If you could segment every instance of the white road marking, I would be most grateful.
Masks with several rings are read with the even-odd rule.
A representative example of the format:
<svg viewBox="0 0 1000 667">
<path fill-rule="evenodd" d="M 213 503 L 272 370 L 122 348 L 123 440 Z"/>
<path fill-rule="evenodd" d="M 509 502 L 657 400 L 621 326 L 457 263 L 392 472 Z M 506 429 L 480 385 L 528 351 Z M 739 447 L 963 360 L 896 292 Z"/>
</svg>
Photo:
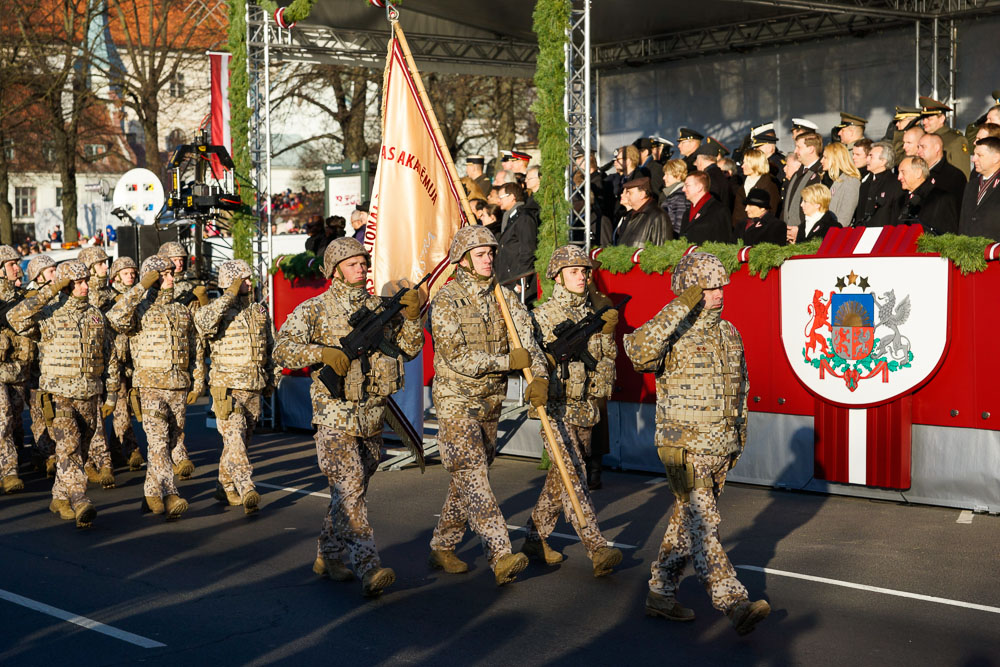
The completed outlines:
<svg viewBox="0 0 1000 667">
<path fill-rule="evenodd" d="M 664 483 L 667 481 L 665 477 L 661 478 L 655 477 L 643 483 L 650 485 Z"/>
<path fill-rule="evenodd" d="M 272 489 L 305 495 L 319 497 L 327 499 L 331 499 L 331 495 L 326 493 L 309 491 L 305 489 L 299 489 L 291 487 L 286 487 L 260 482 L 255 482 L 256 485 Z"/>
<path fill-rule="evenodd" d="M 968 510 L 962 510 L 957 518 L 956 523 L 961 524 L 971 524 L 973 520 L 974 515 L 972 511 Z"/>
<path fill-rule="evenodd" d="M 889 595 L 943 604 L 992 613 L 1000 614 L 1000 607 L 995 607 L 955 600 L 884 588 L 820 577 L 761 567 L 746 565 L 737 565 L 735 568 L 800 579 Z"/>
<path fill-rule="evenodd" d="M 0 598 L 16 604 L 54 617 L 143 648 L 157 648 L 167 646 L 160 642 L 115 628 L 79 615 L 0 589 Z"/>
<path fill-rule="evenodd" d="M 576 535 L 554 532 L 549 535 L 551 536 L 578 541 L 581 539 Z M 611 541 L 607 541 L 607 545 L 618 548 L 629 549 L 634 549 L 638 548 L 637 546 L 619 543 Z M 526 532 L 526 527 L 507 524 L 508 531 L 521 532 Z M 440 514 L 434 514 L 435 517 L 440 517 Z"/>
</svg>

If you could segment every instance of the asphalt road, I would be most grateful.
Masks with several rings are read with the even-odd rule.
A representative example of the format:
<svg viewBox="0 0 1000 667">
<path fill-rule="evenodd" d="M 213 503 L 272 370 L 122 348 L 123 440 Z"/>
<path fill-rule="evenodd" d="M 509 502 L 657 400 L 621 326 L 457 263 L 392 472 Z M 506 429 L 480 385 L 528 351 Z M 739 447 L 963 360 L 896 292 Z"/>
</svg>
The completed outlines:
<svg viewBox="0 0 1000 667">
<path fill-rule="evenodd" d="M 604 489 L 594 495 L 605 536 L 626 546 L 623 566 L 612 576 L 595 580 L 583 549 L 577 540 L 553 536 L 551 543 L 565 552 L 565 563 L 551 569 L 534 563 L 515 584 L 497 590 L 477 538 L 468 537 L 458 553 L 473 564 L 466 575 L 447 575 L 427 568 L 428 543 L 449 479 L 441 465 L 376 474 L 369 489 L 369 511 L 384 562 L 397 571 L 397 583 L 377 601 L 363 599 L 359 583 L 333 583 L 311 573 L 316 538 L 329 496 L 308 433 L 258 434 L 251 451 L 264 508 L 253 518 L 212 499 L 220 442 L 216 433 L 204 430 L 202 415 L 191 415 L 187 441 L 198 471 L 180 488 L 192 507 L 178 523 L 139 513 L 143 473 L 119 472 L 116 490 L 91 489 L 99 512 L 94 528 L 83 532 L 47 512 L 49 482 L 29 475 L 25 493 L 0 497 L 0 665 L 83 665 L 406 664 L 646 664 L 661 663 L 797 665 L 957 665 L 975 667 L 1000 664 L 1000 518 L 942 509 L 729 485 L 721 499 L 723 542 L 752 596 L 768 598 L 774 611 L 750 636 L 739 639 L 689 572 L 679 598 L 698 613 L 695 623 L 681 624 L 644 617 L 643 604 L 650 564 L 666 526 L 672 496 L 663 480 L 647 475 L 606 472 Z M 509 525 L 524 526 L 545 474 L 532 461 L 499 457 L 490 476 Z M 511 530 L 516 550 L 524 532 Z M 60 611 L 76 617 L 77 624 L 61 619 Z M 573 532 L 564 521 L 556 532 Z"/>
</svg>

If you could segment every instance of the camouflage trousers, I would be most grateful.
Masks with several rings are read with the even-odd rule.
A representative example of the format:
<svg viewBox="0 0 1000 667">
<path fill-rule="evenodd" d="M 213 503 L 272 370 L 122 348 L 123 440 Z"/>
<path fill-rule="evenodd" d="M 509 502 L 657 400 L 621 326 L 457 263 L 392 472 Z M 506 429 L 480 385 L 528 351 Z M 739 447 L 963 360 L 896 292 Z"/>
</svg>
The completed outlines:
<svg viewBox="0 0 1000 667">
<path fill-rule="evenodd" d="M 317 556 L 340 561 L 350 566 L 359 578 L 372 569 L 382 566 L 375 544 L 374 534 L 367 515 L 366 494 L 369 480 L 376 470 L 381 456 L 382 435 L 365 438 L 350 436 L 341 431 L 320 425 L 315 435 L 318 463 L 329 482 L 331 500 L 317 543 Z"/>
<path fill-rule="evenodd" d="M 0 383 L 0 478 L 18 474 L 18 452 L 21 445 L 16 436 L 22 427 L 22 415 L 25 397 L 25 384 L 12 384 Z"/>
<path fill-rule="evenodd" d="M 501 557 L 512 551 L 507 525 L 488 480 L 488 468 L 494 460 L 496 452 L 497 422 L 480 422 L 468 419 L 442 419 L 439 423 L 438 440 L 442 463 L 451 476 L 448 492 L 430 543 L 431 550 L 453 551 L 463 539 L 467 524 L 482 540 L 491 569 Z"/>
<path fill-rule="evenodd" d="M 127 460 L 133 451 L 139 449 L 132 422 L 132 409 L 128 399 L 129 384 L 123 382 L 119 388 L 116 402 L 112 416 L 112 428 L 118 444 L 119 452 L 123 459 Z"/>
<path fill-rule="evenodd" d="M 673 599 L 688 561 L 692 561 L 698 578 L 709 593 L 714 607 L 725 612 L 737 603 L 748 599 L 747 589 L 737 580 L 735 571 L 721 545 L 718 530 L 721 519 L 717 507 L 717 499 L 722 492 L 730 462 L 729 457 L 689 454 L 689 460 L 694 466 L 695 479 L 712 479 L 714 487 L 696 488 L 691 491 L 688 503 L 675 498 L 672 516 L 663 538 L 657 559 L 652 566 L 649 590 Z"/>
<path fill-rule="evenodd" d="M 176 390 L 149 388 L 140 388 L 140 405 L 143 417 L 142 422 L 147 441 L 147 469 L 144 486 L 144 495 L 148 497 L 163 497 L 178 493 L 174 478 L 172 454 L 174 455 L 173 461 L 178 461 L 175 452 L 179 438 L 183 435 L 186 413 L 186 390 Z"/>
<path fill-rule="evenodd" d="M 219 481 L 228 492 L 234 491 L 241 497 L 255 488 L 250 478 L 253 470 L 247 454 L 247 447 L 261 413 L 261 393 L 241 390 L 229 390 L 232 401 L 232 411 L 226 419 L 219 419 L 216 414 L 217 429 L 223 439 L 223 450 L 220 458 L 219 471 Z"/>
<path fill-rule="evenodd" d="M 55 480 L 52 490 L 53 499 L 67 499 L 75 510 L 81 504 L 91 502 L 85 494 L 88 480 L 84 470 L 84 464 L 94 445 L 104 441 L 96 437 L 97 431 L 101 428 L 100 409 L 100 397 L 96 396 L 86 399 L 73 399 L 52 394 L 54 417 L 50 431 L 55 444 L 56 462 Z"/>
<path fill-rule="evenodd" d="M 37 389 L 30 389 L 29 409 L 31 420 L 31 431 L 33 436 L 35 449 L 42 456 L 46 458 L 55 454 L 55 444 L 50 436 L 44 417 L 42 409 L 42 394 L 44 393 Z"/>
<path fill-rule="evenodd" d="M 571 478 L 573 488 L 583 511 L 585 522 L 581 525 L 567 493 L 557 466 L 553 460 L 549 468 L 541 494 L 527 523 L 528 540 L 546 539 L 552 533 L 561 511 L 573 527 L 591 557 L 599 549 L 607 546 L 607 541 L 602 535 L 598 526 L 596 514 L 587 484 L 586 461 L 589 455 L 592 427 L 583 427 L 552 420 L 552 428 L 559 451 Z M 542 431 L 542 438 L 551 455 L 551 447 Z"/>
</svg>

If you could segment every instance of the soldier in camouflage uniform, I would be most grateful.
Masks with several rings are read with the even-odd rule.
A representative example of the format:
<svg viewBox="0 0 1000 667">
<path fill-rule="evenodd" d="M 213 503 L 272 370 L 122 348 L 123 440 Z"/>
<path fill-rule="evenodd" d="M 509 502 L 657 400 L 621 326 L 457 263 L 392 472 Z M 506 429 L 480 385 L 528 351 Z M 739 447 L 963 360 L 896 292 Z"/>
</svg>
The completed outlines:
<svg viewBox="0 0 1000 667">
<path fill-rule="evenodd" d="M 711 594 L 713 606 L 727 614 L 738 634 L 748 634 L 771 610 L 766 600 L 750 601 L 717 536 L 721 518 L 716 505 L 728 472 L 738 459 L 746 442 L 748 378 L 741 336 L 734 326 L 721 318 L 724 286 L 729 283 L 728 272 L 714 255 L 697 251 L 683 258 L 674 269 L 671 286 L 677 297 L 646 323 L 624 338 L 625 351 L 638 372 L 655 372 L 657 393 L 655 442 L 676 502 L 650 579 L 646 607 L 647 614 L 677 621 L 693 621 L 695 613 L 675 600 L 678 584 L 688 562 L 692 560 L 699 580 Z"/>
<path fill-rule="evenodd" d="M 251 301 L 250 294 L 252 273 L 247 263 L 241 260 L 231 260 L 220 265 L 218 283 L 224 291 L 220 297 L 197 311 L 194 319 L 199 335 L 207 339 L 210 350 L 211 364 L 209 383 L 218 430 L 223 440 L 223 449 L 220 461 L 216 498 L 231 505 L 243 505 L 246 514 L 254 513 L 259 509 L 260 497 L 251 481 L 252 467 L 247 455 L 247 446 L 261 412 L 261 397 L 270 395 L 274 387 L 274 371 L 271 355 L 273 344 L 270 322 L 266 306 Z"/>
<path fill-rule="evenodd" d="M 205 376 L 204 358 L 197 354 L 197 335 L 190 311 L 174 301 L 173 291 L 173 267 L 166 258 L 154 254 L 142 263 L 140 283 L 127 291 L 108 313 L 108 320 L 116 331 L 129 336 L 129 351 L 133 364 L 132 384 L 139 392 L 141 418 L 147 438 L 148 462 L 144 488 L 145 508 L 156 514 L 166 513 L 168 519 L 178 518 L 188 507 L 187 502 L 179 497 L 171 464 L 171 452 L 178 446 L 184 431 L 186 403 L 193 404 L 204 390 Z"/>
<path fill-rule="evenodd" d="M 591 429 L 599 419 L 598 400 L 609 397 L 613 386 L 617 351 L 614 334 L 619 312 L 612 307 L 602 315 L 604 327 L 587 341 L 586 350 L 597 364 L 595 370 L 588 369 L 581 359 L 558 364 L 550 354 L 547 411 L 560 455 L 570 473 L 575 493 L 580 502 L 586 522 L 581 525 L 573 509 L 556 465 L 550 465 L 542 492 L 529 519 L 523 553 L 551 565 L 561 562 L 563 557 L 546 542 L 562 511 L 575 529 L 592 561 L 594 576 L 608 575 L 622 560 L 621 551 L 608 545 L 599 528 L 586 477 L 586 460 L 590 454 Z M 594 302 L 589 298 L 587 289 L 593 264 L 585 251 L 578 246 L 566 245 L 553 251 L 547 270 L 547 277 L 556 283 L 550 298 L 532 312 L 536 341 L 543 350 L 558 337 L 553 332 L 563 322 L 576 323 L 611 301 L 595 292 Z M 546 448 L 552 447 L 542 432 Z"/>
<path fill-rule="evenodd" d="M 4 493 L 10 494 L 23 490 L 24 486 L 18 474 L 18 452 L 21 446 L 22 415 L 30 363 L 34 355 L 34 344 L 29 338 L 17 335 L 4 320 L 0 325 L 0 479 Z M 7 245 L 0 245 L 0 312 L 6 311 L 23 297 L 21 286 L 20 254 L 13 248 Z"/>
<path fill-rule="evenodd" d="M 145 463 L 139 448 L 131 420 L 132 410 L 130 399 L 132 371 L 128 348 L 128 337 L 118 333 L 115 338 L 115 351 L 121 367 L 121 385 L 117 393 L 117 401 L 113 414 L 112 428 L 117 440 L 120 454 L 132 471 L 139 471 Z M 115 293 L 114 300 L 116 304 L 136 282 L 138 267 L 131 257 L 119 257 L 112 264 L 109 274 L 111 286 Z M 138 392 L 136 391 L 135 400 L 138 405 Z"/>
<path fill-rule="evenodd" d="M 448 493 L 431 541 L 430 565 L 450 573 L 465 573 L 469 566 L 454 553 L 468 525 L 480 536 L 498 586 L 513 581 L 529 562 L 524 553 L 512 554 L 507 525 L 488 481 L 488 468 L 495 456 L 498 420 L 507 385 L 507 374 L 530 366 L 536 377 L 527 389 L 533 404 L 544 403 L 547 396 L 548 372 L 544 355 L 533 340 L 531 317 L 514 292 L 502 287 L 517 333 L 526 348 L 513 348 L 494 293 L 493 261 L 498 243 L 491 232 L 479 224 L 458 229 L 450 247 L 449 262 L 457 265 L 454 279 L 442 287 L 433 300 L 430 313 L 430 327 L 435 346 L 433 400 L 439 422 L 438 441 L 443 465 L 452 474 Z"/>
<path fill-rule="evenodd" d="M 49 434 L 43 413 L 42 394 L 38 387 L 40 372 L 37 352 L 33 357 L 28 378 L 29 400 L 29 409 L 31 420 L 31 427 L 34 443 L 35 468 L 49 477 L 54 477 L 56 466 L 55 445 Z M 26 274 L 29 281 L 27 296 L 34 296 L 38 290 L 53 281 L 57 270 L 55 261 L 47 255 L 36 255 L 29 262 L 26 268 Z"/>
<path fill-rule="evenodd" d="M 365 291 L 365 276 L 370 259 L 362 244 L 350 237 L 332 240 L 324 252 L 323 274 L 332 279 L 329 290 L 300 304 L 284 323 L 278 335 L 274 351 L 275 363 L 290 369 L 327 364 L 337 376 L 334 396 L 313 372 L 311 394 L 318 464 L 330 482 L 331 501 L 318 542 L 314 572 L 342 582 L 361 576 L 363 595 L 377 596 L 396 579 L 393 569 L 382 567 L 367 514 L 365 496 L 369 479 L 376 470 L 381 453 L 383 421 L 388 396 L 403 387 L 403 360 L 415 358 L 423 343 L 418 292 L 409 289 L 401 298 L 404 313 L 387 325 L 384 337 L 398 348 L 399 356 L 388 356 L 379 351 L 372 353 L 363 366 L 361 359 L 350 360 L 339 347 L 341 338 L 351 332 L 349 317 L 364 305 L 377 311 L 383 302 Z M 349 559 L 353 573 L 344 562 Z"/>
<path fill-rule="evenodd" d="M 98 309 L 88 303 L 88 270 L 81 261 L 69 260 L 59 265 L 54 282 L 43 287 L 33 296 L 26 298 L 8 313 L 8 321 L 19 334 L 26 335 L 37 328 L 39 337 L 40 390 L 45 393 L 44 402 L 51 401 L 52 415 L 50 427 L 56 446 L 57 465 L 50 510 L 67 520 L 74 519 L 77 527 L 90 527 L 97 511 L 86 495 L 87 479 L 83 467 L 88 447 L 97 441 L 101 426 L 101 414 L 109 413 L 114 402 L 114 392 L 118 385 L 118 367 L 112 352 L 112 339 L 105 319 Z M 100 398 L 106 387 L 109 391 L 107 401 L 101 406 Z"/>
</svg>

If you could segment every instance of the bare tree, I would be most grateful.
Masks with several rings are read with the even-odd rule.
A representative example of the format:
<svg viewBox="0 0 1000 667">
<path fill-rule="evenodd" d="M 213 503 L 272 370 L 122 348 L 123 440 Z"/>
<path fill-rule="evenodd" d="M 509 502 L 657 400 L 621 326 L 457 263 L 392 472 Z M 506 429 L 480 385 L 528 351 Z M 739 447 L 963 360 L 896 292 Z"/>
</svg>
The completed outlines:
<svg viewBox="0 0 1000 667">
<path fill-rule="evenodd" d="M 31 95 L 26 95 L 25 81 L 26 75 L 23 62 L 23 51 L 15 40 L 9 47 L 0 49 L 0 243 L 13 244 L 13 209 L 8 195 L 10 183 L 9 177 L 17 146 L 24 144 L 20 140 L 28 124 L 29 115 L 25 113 L 32 101 Z M 14 27 L 7 24 L 6 19 L 0 18 L 0 34 L 8 35 L 8 28 Z"/>
</svg>

